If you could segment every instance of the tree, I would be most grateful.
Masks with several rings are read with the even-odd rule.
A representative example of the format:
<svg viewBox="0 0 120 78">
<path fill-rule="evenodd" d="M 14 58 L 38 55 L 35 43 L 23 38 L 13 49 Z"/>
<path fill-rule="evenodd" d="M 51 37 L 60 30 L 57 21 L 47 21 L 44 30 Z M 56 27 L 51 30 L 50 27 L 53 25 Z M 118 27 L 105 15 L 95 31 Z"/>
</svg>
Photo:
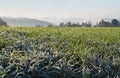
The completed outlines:
<svg viewBox="0 0 120 78">
<path fill-rule="evenodd" d="M 98 25 L 98 26 L 103 27 L 105 26 L 105 21 L 103 20 L 101 20 Z"/>
<path fill-rule="evenodd" d="M 0 26 L 8 26 L 6 22 L 0 18 Z"/>
<path fill-rule="evenodd" d="M 67 22 L 66 25 L 69 27 L 71 27 L 72 23 L 71 25 L 71 22 Z"/>
<path fill-rule="evenodd" d="M 119 21 L 117 19 L 113 19 L 111 22 L 112 26 L 119 26 Z"/>
<path fill-rule="evenodd" d="M 97 26 L 100 27 L 110 27 L 111 25 L 111 23 L 107 21 L 101 20 Z"/>
<path fill-rule="evenodd" d="M 74 24 L 73 22 L 72 27 L 81 27 L 81 24 L 80 26 L 79 22 L 75 23 Z"/>
<path fill-rule="evenodd" d="M 62 22 L 61 24 L 60 22 L 60 27 L 62 27 L 66 25 Z"/>
<path fill-rule="evenodd" d="M 91 27 L 92 25 L 90 21 L 86 22 L 84 22 L 83 21 L 82 26 L 87 27 Z"/>
</svg>

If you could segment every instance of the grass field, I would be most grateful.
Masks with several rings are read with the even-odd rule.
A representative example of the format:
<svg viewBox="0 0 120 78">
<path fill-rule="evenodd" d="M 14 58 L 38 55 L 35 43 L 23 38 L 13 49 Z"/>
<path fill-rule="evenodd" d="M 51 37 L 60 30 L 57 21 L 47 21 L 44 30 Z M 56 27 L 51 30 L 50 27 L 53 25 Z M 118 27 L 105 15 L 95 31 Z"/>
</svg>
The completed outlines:
<svg viewBox="0 0 120 78">
<path fill-rule="evenodd" d="M 120 28 L 93 28 L 95 27 L 87 28 L 57 28 L 41 28 L 37 27 L 32 28 L 16 27 L 0 27 L 0 77 L 3 78 L 119 78 L 120 76 Z"/>
</svg>

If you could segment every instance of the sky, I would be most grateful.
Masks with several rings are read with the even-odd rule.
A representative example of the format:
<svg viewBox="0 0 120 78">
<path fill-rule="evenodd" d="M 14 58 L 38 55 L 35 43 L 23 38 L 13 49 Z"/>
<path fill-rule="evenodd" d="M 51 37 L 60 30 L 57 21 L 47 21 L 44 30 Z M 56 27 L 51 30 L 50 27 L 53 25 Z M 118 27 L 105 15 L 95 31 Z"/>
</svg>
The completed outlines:
<svg viewBox="0 0 120 78">
<path fill-rule="evenodd" d="M 20 17 L 37 18 L 120 18 L 120 0 L 0 0 L 0 16 L 11 17 Z"/>
</svg>

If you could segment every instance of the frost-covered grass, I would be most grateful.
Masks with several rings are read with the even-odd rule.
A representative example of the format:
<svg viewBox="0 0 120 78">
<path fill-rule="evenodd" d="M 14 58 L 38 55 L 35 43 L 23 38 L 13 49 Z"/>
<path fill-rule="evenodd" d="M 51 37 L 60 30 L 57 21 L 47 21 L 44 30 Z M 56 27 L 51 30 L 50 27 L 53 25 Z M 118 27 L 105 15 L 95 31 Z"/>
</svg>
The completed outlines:
<svg viewBox="0 0 120 78">
<path fill-rule="evenodd" d="M 4 78 L 119 78 L 120 76 L 120 28 L 39 28 L 9 27 L 0 27 L 0 76 Z"/>
</svg>

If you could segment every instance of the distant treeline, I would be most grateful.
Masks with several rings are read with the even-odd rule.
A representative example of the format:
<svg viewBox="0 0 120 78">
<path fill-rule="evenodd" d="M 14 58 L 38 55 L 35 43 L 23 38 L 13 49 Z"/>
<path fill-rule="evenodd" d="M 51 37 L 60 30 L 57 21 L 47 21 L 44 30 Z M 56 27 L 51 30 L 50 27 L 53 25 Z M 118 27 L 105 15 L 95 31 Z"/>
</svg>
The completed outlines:
<svg viewBox="0 0 120 78">
<path fill-rule="evenodd" d="M 63 23 L 63 22 L 59 24 L 60 27 L 120 27 L 120 21 L 116 19 L 112 19 L 111 21 L 105 21 L 105 20 L 101 20 L 99 23 L 96 24 L 96 25 L 92 25 L 92 23 L 89 21 L 88 22 L 83 22 L 80 25 L 79 22 L 78 23 L 73 23 L 69 21 L 67 23 Z M 8 26 L 7 22 L 6 22 L 0 18 L 0 26 Z M 36 25 L 36 27 L 42 27 L 42 26 L 39 25 Z M 48 27 L 52 27 L 53 25 L 48 25 Z M 44 26 L 43 27 L 44 27 Z"/>
<path fill-rule="evenodd" d="M 96 25 L 92 25 L 92 24 L 90 21 L 86 22 L 81 23 L 83 24 L 75 23 L 71 23 L 70 21 L 66 23 L 63 23 L 63 22 L 58 25 L 61 27 L 120 27 L 120 21 L 116 19 L 111 19 L 113 20 L 109 21 L 102 20 L 98 23 Z"/>
</svg>

